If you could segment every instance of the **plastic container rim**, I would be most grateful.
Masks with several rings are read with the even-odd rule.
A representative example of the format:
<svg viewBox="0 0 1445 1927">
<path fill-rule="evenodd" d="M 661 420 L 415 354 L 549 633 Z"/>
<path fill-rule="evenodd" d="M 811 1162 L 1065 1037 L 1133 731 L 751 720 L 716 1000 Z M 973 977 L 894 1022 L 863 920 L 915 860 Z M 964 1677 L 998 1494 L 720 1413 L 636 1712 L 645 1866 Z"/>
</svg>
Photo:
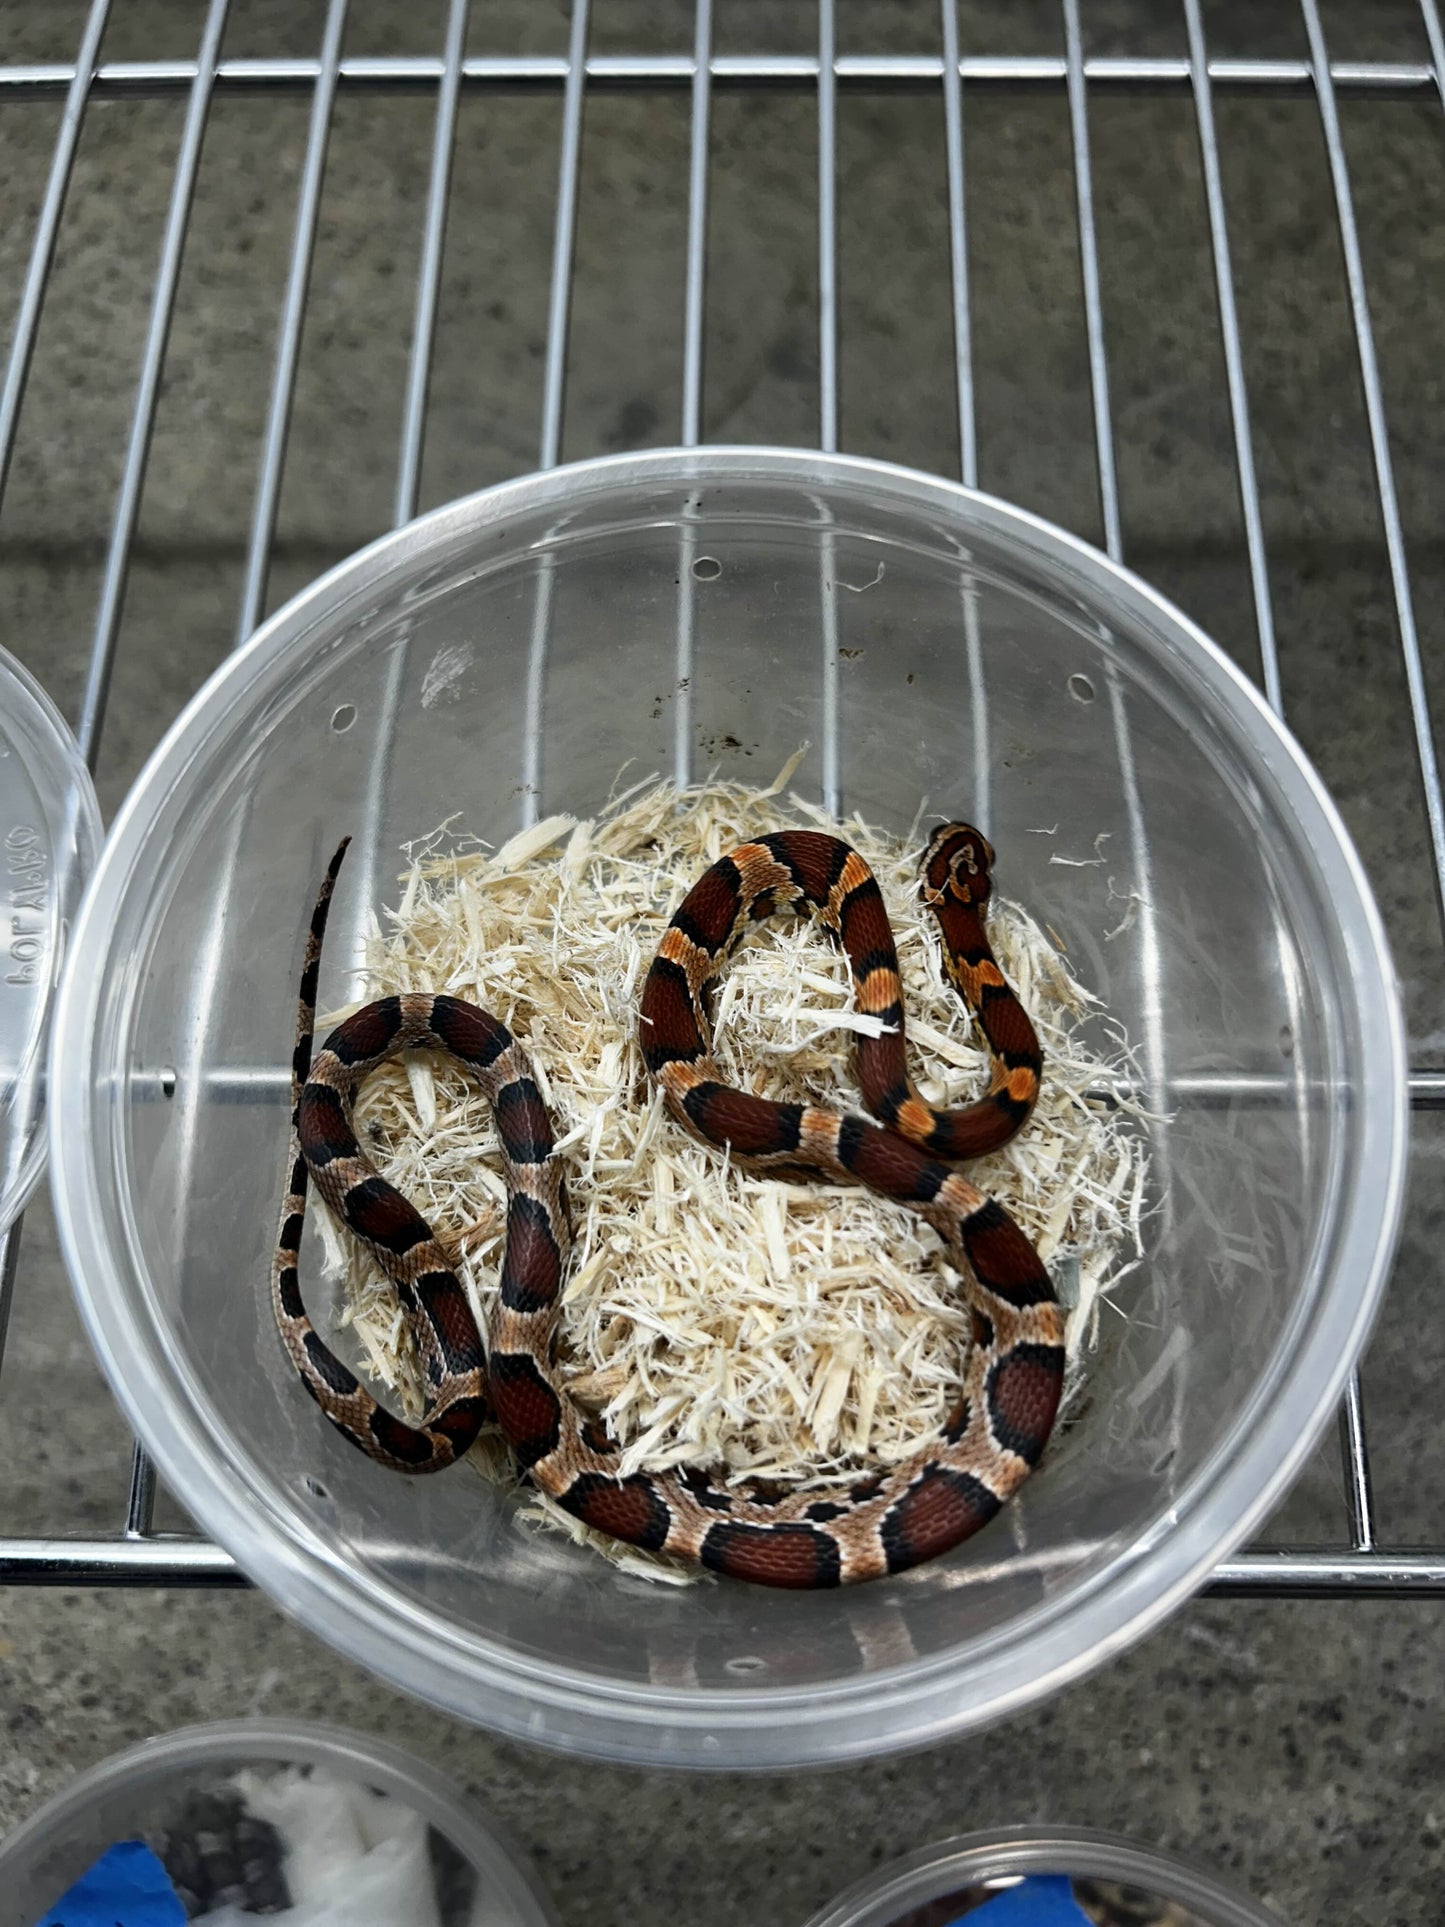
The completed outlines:
<svg viewBox="0 0 1445 1927">
<path fill-rule="evenodd" d="M 58 1231 L 83 1320 L 99 1360 L 129 1419 L 186 1506 L 261 1586 L 350 1657 L 419 1697 L 506 1734 L 596 1758 L 722 1768 L 798 1766 L 914 1748 L 1006 1715 L 1088 1672 L 1165 1618 L 1268 1513 L 1327 1425 L 1368 1332 L 1387 1277 L 1403 1204 L 1409 1118 L 1405 1042 L 1388 943 L 1361 864 L 1337 810 L 1300 748 L 1251 683 L 1193 623 L 1128 569 L 1027 511 L 945 479 L 869 459 L 770 448 L 714 447 L 601 457 L 513 479 L 445 505 L 358 551 L 282 606 L 198 690 L 151 756 L 116 818 L 82 906 L 52 1025 L 50 1136 Z M 949 1652 L 850 1681 L 800 1688 L 638 1688 L 519 1654 L 394 1607 L 392 1592 L 290 1521 L 282 1528 L 219 1464 L 200 1414 L 146 1355 L 153 1333 L 139 1311 L 143 1293 L 123 1275 L 122 1240 L 101 1220 L 102 1146 L 96 1142 L 96 1067 L 92 1065 L 102 978 L 133 870 L 174 784 L 305 629 L 346 597 L 365 592 L 465 530 L 648 483 L 705 485 L 721 481 L 862 491 L 885 503 L 971 523 L 1010 545 L 1021 561 L 1046 552 L 1085 582 L 1100 606 L 1167 635 L 1174 668 L 1209 692 L 1303 828 L 1352 956 L 1359 1028 L 1374 1075 L 1361 1111 L 1357 1160 L 1376 1175 L 1370 1187 L 1356 1187 L 1336 1240 L 1335 1285 L 1281 1367 L 1251 1433 L 1198 1472 L 1175 1515 L 1193 1526 L 1137 1542 L 1118 1564 L 1032 1614 L 1030 1636 L 1000 1653 L 986 1644 L 965 1673 Z"/>
<path fill-rule="evenodd" d="M 1139 1845 L 1119 1835 L 1083 1828 L 1022 1825 L 949 1837 L 892 1862 L 848 1888 L 809 1920 L 806 1927 L 886 1927 L 904 1909 L 918 1906 L 973 1882 L 1001 1876 L 1056 1873 L 1115 1881 L 1159 1898 L 1207 1911 L 1210 1927 L 1282 1927 L 1277 1916 L 1249 1897 L 1222 1886 L 1210 1872 L 1190 1859 Z M 896 1908 L 885 1919 L 878 1911 L 886 1902 Z"/>
<path fill-rule="evenodd" d="M 11 719 L 30 753 L 23 757 L 26 775 L 39 796 L 51 858 L 68 834 L 70 816 L 74 814 L 80 853 L 80 888 L 71 880 L 72 896 L 78 901 L 104 841 L 104 827 L 91 775 L 74 735 L 53 698 L 28 668 L 9 651 L 0 646 L 0 684 L 8 679 L 20 700 L 21 712 Z M 0 1198 L 0 1235 L 7 1231 L 35 1194 L 46 1169 L 49 1135 L 45 1120 L 37 1118 L 8 1198 Z M 44 989 L 40 1030 L 25 1064 L 46 1062 L 58 991 L 74 915 L 66 919 L 63 901 L 55 904 L 57 956 L 50 960 L 50 978 Z M 39 752 L 47 760 L 38 768 L 32 757 Z"/>
</svg>

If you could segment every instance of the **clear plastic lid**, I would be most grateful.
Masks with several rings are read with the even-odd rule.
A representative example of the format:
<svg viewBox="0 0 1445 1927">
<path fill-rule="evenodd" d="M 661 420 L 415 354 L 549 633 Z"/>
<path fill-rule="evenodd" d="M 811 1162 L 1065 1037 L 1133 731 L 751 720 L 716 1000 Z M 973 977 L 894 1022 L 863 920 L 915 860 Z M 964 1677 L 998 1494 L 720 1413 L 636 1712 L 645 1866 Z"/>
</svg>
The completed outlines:
<svg viewBox="0 0 1445 1927">
<path fill-rule="evenodd" d="M 44 1164 L 45 1059 L 52 1000 L 77 905 L 104 835 L 94 789 L 77 745 L 57 707 L 27 670 L 0 648 L 0 1233 L 12 1223 L 34 1190 Z"/>
</svg>

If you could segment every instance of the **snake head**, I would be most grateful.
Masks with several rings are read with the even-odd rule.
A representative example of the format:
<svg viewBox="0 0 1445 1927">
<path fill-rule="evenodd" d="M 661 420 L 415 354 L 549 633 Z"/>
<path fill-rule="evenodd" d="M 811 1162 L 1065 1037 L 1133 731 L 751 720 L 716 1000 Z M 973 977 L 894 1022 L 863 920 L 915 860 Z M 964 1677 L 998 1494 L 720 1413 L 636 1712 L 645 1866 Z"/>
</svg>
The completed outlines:
<svg viewBox="0 0 1445 1927">
<path fill-rule="evenodd" d="M 951 899 L 968 905 L 982 906 L 992 894 L 991 867 L 994 856 L 993 848 L 978 830 L 962 822 L 951 822 L 933 831 L 926 849 L 923 867 L 924 893 L 927 901 L 935 905 Z"/>
</svg>

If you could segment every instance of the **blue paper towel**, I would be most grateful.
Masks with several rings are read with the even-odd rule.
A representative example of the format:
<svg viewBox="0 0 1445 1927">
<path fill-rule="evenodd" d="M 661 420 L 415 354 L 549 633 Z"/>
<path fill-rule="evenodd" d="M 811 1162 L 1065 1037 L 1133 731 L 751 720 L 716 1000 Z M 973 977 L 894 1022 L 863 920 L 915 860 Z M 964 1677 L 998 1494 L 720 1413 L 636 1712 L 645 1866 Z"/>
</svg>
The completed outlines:
<svg viewBox="0 0 1445 1927">
<path fill-rule="evenodd" d="M 1030 1876 L 955 1922 L 952 1927 L 1091 1927 L 1089 1920 L 1074 1898 L 1070 1878 L 1060 1875 Z"/>
<path fill-rule="evenodd" d="M 38 1927 L 185 1927 L 186 1913 L 160 1860 L 143 1842 L 129 1841 L 109 1848 L 44 1917 Z"/>
</svg>

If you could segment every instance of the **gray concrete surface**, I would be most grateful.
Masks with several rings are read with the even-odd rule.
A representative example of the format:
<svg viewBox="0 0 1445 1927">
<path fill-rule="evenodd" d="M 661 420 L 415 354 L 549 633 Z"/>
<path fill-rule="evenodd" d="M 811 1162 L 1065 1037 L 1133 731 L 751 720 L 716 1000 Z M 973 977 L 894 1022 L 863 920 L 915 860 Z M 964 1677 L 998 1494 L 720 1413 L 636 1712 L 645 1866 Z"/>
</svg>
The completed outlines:
<svg viewBox="0 0 1445 1927">
<path fill-rule="evenodd" d="M 1033 1818 L 1101 1825 L 1198 1854 L 1300 1922 L 1435 1923 L 1445 1885 L 1440 1609 L 1429 1604 L 1198 1604 L 1084 1685 L 1000 1730 L 905 1760 L 792 1779 L 698 1781 L 563 1763 L 471 1732 L 400 1700 L 336 1659 L 254 1596 L 8 1593 L 0 1610 L 0 1824 L 11 1824 L 88 1762 L 163 1726 L 255 1709 L 342 1718 L 416 1746 L 501 1812 L 536 1856 L 569 1924 L 795 1922 L 871 1865 L 948 1830 Z M 1248 99 L 1218 104 L 1288 716 L 1337 796 L 1374 877 L 1397 951 L 1417 1063 L 1445 1063 L 1439 924 L 1324 155 L 1309 103 Z M 231 645 L 308 106 L 304 98 L 220 98 L 212 116 L 172 337 L 98 778 L 110 814 L 173 713 Z M 0 635 L 76 713 L 184 101 L 99 101 L 88 115 L 0 529 Z M 1183 97 L 1096 99 L 1091 123 L 1127 557 L 1256 670 L 1194 126 Z M 386 526 L 390 512 L 433 103 L 344 93 L 336 114 L 280 520 L 273 602 Z M 1089 536 L 1099 535 L 1066 108 L 1061 97 L 977 94 L 966 109 L 982 483 Z M 466 95 L 460 113 L 423 485 L 426 506 L 536 461 L 559 116 L 557 98 Z M 936 100 L 846 94 L 838 111 L 842 443 L 847 448 L 956 473 L 942 117 Z M 587 109 L 564 444 L 568 457 L 677 437 L 688 108 L 681 95 L 592 98 Z M 720 95 L 714 106 L 706 435 L 807 444 L 816 439 L 815 117 L 806 95 Z M 1445 278 L 1445 116 L 1430 102 L 1349 102 L 1345 111 L 1428 674 L 1438 686 L 1445 640 L 1438 448 L 1445 419 L 1437 329 Z M 97 1531 L 118 1521 L 129 1444 L 81 1338 L 43 1204 L 30 1212 L 0 1407 L 0 1531 Z M 1445 1537 L 1438 1302 L 1442 1133 L 1417 1120 L 1410 1211 L 1397 1276 L 1366 1372 L 1383 1532 L 1396 1545 Z M 55 130 L 54 102 L 0 104 L 0 341 L 10 326 Z M 1422 57 L 1414 5 L 1332 1 L 1325 18 L 1339 57 Z M 1061 30 L 1053 1 L 968 0 L 960 14 L 966 47 L 1056 52 Z M 1182 11 L 1164 0 L 1084 0 L 1097 51 L 1182 51 Z M 202 10 L 190 0 L 125 0 L 106 45 L 113 58 L 189 54 Z M 841 49 L 934 47 L 932 0 L 840 0 Z M 566 43 L 564 6 L 476 0 L 472 49 L 557 51 Z M 320 6 L 235 0 L 228 52 L 308 51 L 319 42 Z M 596 0 L 597 48 L 687 46 L 689 9 L 660 0 Z M 350 50 L 436 51 L 444 8 L 354 0 Z M 1304 38 L 1293 6 L 1207 6 L 1218 52 L 1300 54 Z M 0 10 L 0 60 L 68 57 L 83 6 L 11 4 Z M 718 0 L 720 47 L 809 45 L 813 8 Z M 1275 1538 L 1338 1538 L 1341 1477 L 1321 1452 L 1274 1525 Z"/>
</svg>

